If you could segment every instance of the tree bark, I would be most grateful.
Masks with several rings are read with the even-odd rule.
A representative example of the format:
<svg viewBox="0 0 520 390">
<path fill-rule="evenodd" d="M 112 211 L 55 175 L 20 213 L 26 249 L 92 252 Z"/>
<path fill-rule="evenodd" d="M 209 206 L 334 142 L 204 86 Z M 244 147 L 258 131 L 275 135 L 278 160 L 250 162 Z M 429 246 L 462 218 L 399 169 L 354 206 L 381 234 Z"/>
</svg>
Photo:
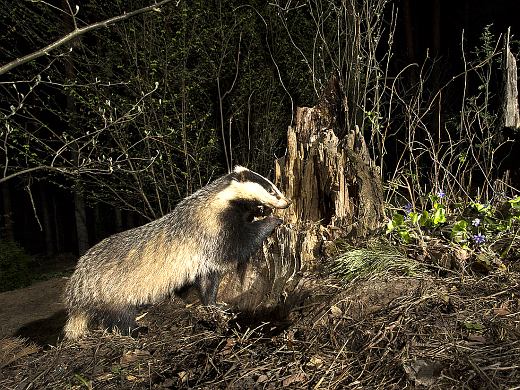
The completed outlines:
<svg viewBox="0 0 520 390">
<path fill-rule="evenodd" d="M 263 305 L 276 305 L 285 294 L 295 288 L 298 282 L 297 273 L 302 270 L 314 268 L 330 242 L 341 236 L 360 238 L 366 237 L 380 227 L 383 216 L 383 191 L 379 171 L 371 159 L 363 137 L 358 128 L 351 129 L 342 139 L 335 135 L 344 131 L 338 121 L 337 109 L 330 104 L 334 100 L 332 95 L 324 94 L 329 97 L 313 108 L 296 108 L 295 125 L 288 128 L 286 156 L 275 162 L 275 183 L 293 203 L 288 209 L 275 212 L 285 221 L 268 240 L 253 266 L 247 270 L 241 288 L 237 276 L 228 276 L 224 282 L 220 299 L 234 304 L 246 310 Z"/>
<path fill-rule="evenodd" d="M 510 49 L 509 38 L 510 40 L 510 30 L 509 28 L 505 39 L 504 48 L 504 62 L 505 66 L 503 67 L 504 91 L 504 95 L 502 105 L 502 122 L 504 127 L 516 129 L 520 128 L 520 115 L 518 103 L 518 85 L 516 60 Z"/>
<path fill-rule="evenodd" d="M 86 210 L 82 186 L 80 177 L 75 180 L 74 193 L 74 204 L 77 246 L 78 254 L 81 256 L 89 249 L 89 241 L 86 217 Z M 64 57 L 65 71 L 67 79 L 71 81 L 75 79 L 75 70 L 73 64 L 73 59 L 70 57 Z M 71 15 L 64 14 L 64 28 L 67 33 L 77 31 L 74 17 Z M 75 104 L 73 96 L 71 94 L 67 94 L 66 105 L 67 103 L 67 110 L 70 114 L 70 121 L 75 121 Z M 80 151 L 78 145 L 77 148 L 72 150 L 72 156 L 74 161 L 79 162 L 80 158 Z M 68 5 L 68 1 L 62 0 L 62 5 L 63 9 L 67 9 Z M 73 43 L 71 41 L 71 48 Z"/>
<path fill-rule="evenodd" d="M 123 218 L 121 209 L 117 208 L 114 208 L 115 226 L 116 233 L 117 232 L 121 232 L 123 229 Z"/>
<path fill-rule="evenodd" d="M 285 222 L 292 224 L 303 223 L 318 223 L 331 229 L 359 237 L 366 236 L 378 226 L 382 215 L 382 187 L 378 171 L 370 157 L 363 137 L 357 128 L 350 132 L 341 140 L 336 136 L 333 127 L 323 127 L 323 123 L 331 123 L 329 111 L 320 106 L 311 108 L 297 108 L 295 126 L 288 128 L 288 138 L 287 155 L 276 162 L 276 182 L 284 192 L 293 202 L 292 206 L 282 213 Z"/>
<path fill-rule="evenodd" d="M 63 243 L 65 242 L 64 235 L 64 231 L 63 222 L 60 223 L 59 210 L 59 206 L 57 205 L 57 201 L 56 196 L 52 196 L 52 211 L 54 223 L 55 249 L 57 253 L 61 253 L 64 251 L 64 247 Z"/>
</svg>

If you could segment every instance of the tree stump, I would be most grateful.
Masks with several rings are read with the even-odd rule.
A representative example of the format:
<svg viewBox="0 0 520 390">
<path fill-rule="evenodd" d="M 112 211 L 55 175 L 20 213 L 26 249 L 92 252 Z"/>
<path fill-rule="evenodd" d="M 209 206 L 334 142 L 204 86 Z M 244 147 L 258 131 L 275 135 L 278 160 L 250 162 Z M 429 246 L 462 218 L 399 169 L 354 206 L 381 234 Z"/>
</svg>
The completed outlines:
<svg viewBox="0 0 520 390">
<path fill-rule="evenodd" d="M 326 99 L 314 107 L 296 108 L 295 125 L 288 128 L 286 156 L 275 162 L 275 183 L 293 203 L 288 209 L 276 211 L 284 222 L 267 241 L 262 252 L 247 271 L 241 287 L 237 276 L 229 276 L 223 283 L 221 299 L 242 308 L 253 309 L 261 305 L 276 305 L 290 291 L 294 289 L 298 281 L 295 277 L 302 269 L 312 269 L 322 254 L 324 244 L 340 236 L 365 237 L 381 226 L 383 214 L 383 192 L 379 171 L 370 157 L 363 137 L 358 128 L 346 133 L 341 139 L 335 134 L 341 134 L 335 112 Z"/>
</svg>

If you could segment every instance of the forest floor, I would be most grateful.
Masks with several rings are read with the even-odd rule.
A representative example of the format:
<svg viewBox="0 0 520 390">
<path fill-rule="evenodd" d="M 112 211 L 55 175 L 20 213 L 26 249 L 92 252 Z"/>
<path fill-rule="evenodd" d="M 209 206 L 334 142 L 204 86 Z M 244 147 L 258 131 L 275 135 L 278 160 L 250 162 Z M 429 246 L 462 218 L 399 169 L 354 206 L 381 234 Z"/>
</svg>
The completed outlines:
<svg viewBox="0 0 520 390">
<path fill-rule="evenodd" d="M 304 275 L 288 303 L 250 313 L 233 314 L 204 307 L 176 298 L 150 308 L 139 321 L 143 331 L 135 338 L 97 331 L 75 343 L 57 340 L 65 318 L 57 300 L 65 279 L 59 278 L 36 284 L 26 289 L 0 294 L 0 308 L 8 316 L 18 315 L 18 322 L 2 315 L 1 329 L 26 338 L 5 338 L 0 341 L 0 389 L 57 389 L 61 388 L 128 389 L 175 388 L 208 389 L 276 389 L 280 388 L 381 389 L 423 388 L 444 389 L 520 389 L 520 273 L 505 271 L 493 273 L 486 276 L 450 273 L 446 277 L 424 271 L 412 276 L 389 275 L 345 284 L 329 276 Z"/>
</svg>

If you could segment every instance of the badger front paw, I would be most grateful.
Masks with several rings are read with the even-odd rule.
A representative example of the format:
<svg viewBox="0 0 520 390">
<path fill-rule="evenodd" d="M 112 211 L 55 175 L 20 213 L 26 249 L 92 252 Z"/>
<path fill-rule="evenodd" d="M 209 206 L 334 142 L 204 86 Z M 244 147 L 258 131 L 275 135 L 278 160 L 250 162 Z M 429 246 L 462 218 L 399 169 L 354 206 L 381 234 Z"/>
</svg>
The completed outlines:
<svg viewBox="0 0 520 390">
<path fill-rule="evenodd" d="M 279 218 L 273 216 L 269 216 L 269 218 L 273 220 L 273 225 L 274 223 L 276 228 L 277 227 L 283 223 L 283 220 Z"/>
<path fill-rule="evenodd" d="M 269 215 L 263 219 L 263 221 L 268 229 L 270 230 L 270 233 L 284 222 L 281 219 L 271 215 Z"/>
</svg>

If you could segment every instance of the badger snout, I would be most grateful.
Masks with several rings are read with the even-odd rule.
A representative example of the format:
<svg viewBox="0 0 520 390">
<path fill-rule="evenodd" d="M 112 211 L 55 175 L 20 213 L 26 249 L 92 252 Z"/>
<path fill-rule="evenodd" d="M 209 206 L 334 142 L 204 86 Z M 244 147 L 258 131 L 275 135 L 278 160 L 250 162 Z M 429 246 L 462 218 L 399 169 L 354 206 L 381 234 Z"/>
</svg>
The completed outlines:
<svg viewBox="0 0 520 390">
<path fill-rule="evenodd" d="M 279 209 L 285 209 L 289 207 L 292 203 L 290 200 L 284 197 L 279 199 L 276 208 Z"/>
</svg>

